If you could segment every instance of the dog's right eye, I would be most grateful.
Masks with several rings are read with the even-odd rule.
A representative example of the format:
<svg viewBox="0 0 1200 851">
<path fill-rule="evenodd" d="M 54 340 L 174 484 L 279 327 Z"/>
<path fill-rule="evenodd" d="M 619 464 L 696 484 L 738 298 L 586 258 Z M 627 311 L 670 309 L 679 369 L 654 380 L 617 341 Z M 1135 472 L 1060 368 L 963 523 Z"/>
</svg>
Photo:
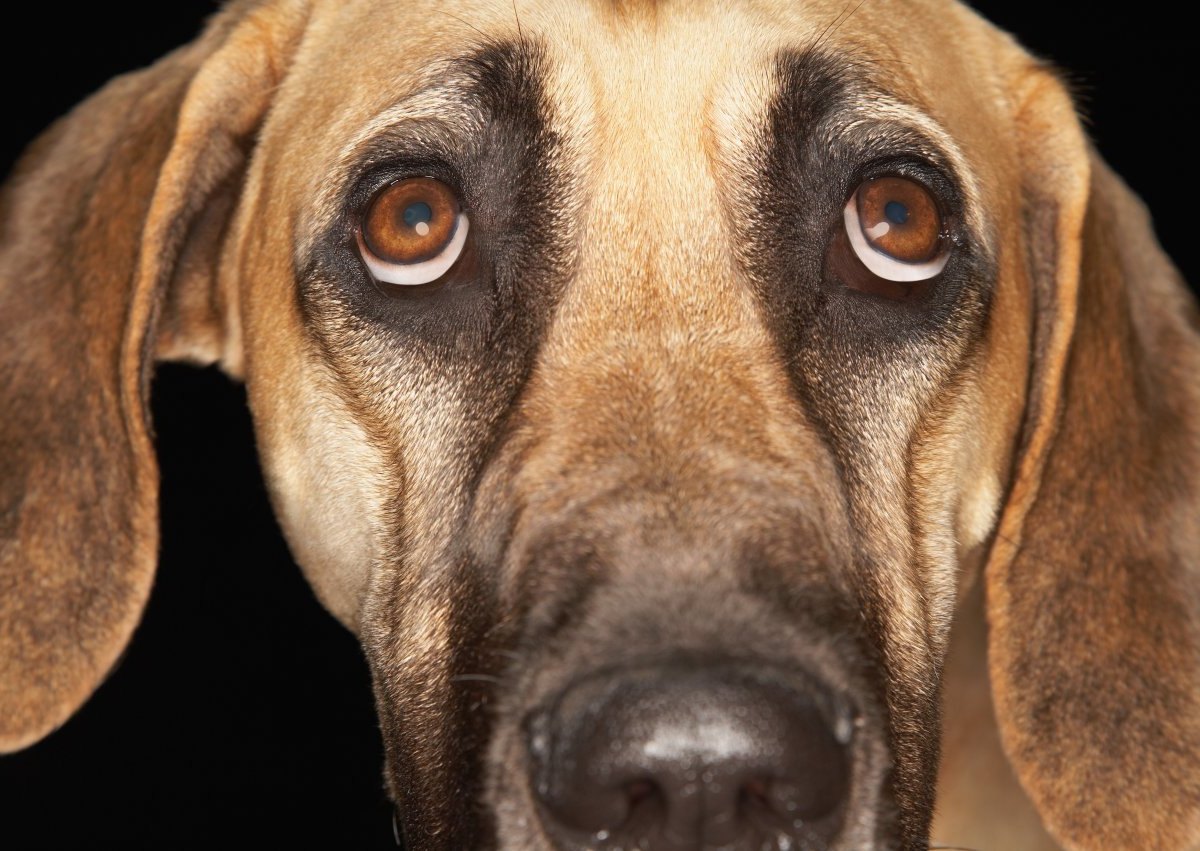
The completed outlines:
<svg viewBox="0 0 1200 851">
<path fill-rule="evenodd" d="M 463 253 L 469 228 L 469 220 L 453 190 L 443 182 L 432 178 L 422 177 L 400 180 L 382 189 L 371 199 L 361 221 L 358 237 L 360 254 L 372 275 L 380 282 L 402 286 L 415 286 L 433 283 L 447 273 Z"/>
</svg>

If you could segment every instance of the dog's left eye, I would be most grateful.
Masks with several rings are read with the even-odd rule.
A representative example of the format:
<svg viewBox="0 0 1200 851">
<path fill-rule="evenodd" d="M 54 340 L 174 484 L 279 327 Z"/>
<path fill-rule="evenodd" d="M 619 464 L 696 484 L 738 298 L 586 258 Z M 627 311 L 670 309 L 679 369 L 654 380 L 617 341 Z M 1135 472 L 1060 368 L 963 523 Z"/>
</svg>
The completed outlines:
<svg viewBox="0 0 1200 851">
<path fill-rule="evenodd" d="M 378 192 L 368 205 L 359 229 L 359 247 L 361 255 L 372 275 L 380 282 L 403 286 L 416 286 L 432 283 L 448 272 L 463 253 L 470 224 L 454 191 L 444 183 L 432 178 L 421 177 L 397 181 Z"/>
<path fill-rule="evenodd" d="M 936 202 L 930 192 L 916 181 L 901 177 L 883 177 L 866 181 L 859 186 L 846 204 L 843 214 L 846 237 L 854 254 L 868 272 L 885 282 L 910 284 L 927 280 L 939 274 L 945 266 L 950 255 L 944 234 L 944 223 Z M 872 289 L 865 286 L 855 289 Z"/>
</svg>

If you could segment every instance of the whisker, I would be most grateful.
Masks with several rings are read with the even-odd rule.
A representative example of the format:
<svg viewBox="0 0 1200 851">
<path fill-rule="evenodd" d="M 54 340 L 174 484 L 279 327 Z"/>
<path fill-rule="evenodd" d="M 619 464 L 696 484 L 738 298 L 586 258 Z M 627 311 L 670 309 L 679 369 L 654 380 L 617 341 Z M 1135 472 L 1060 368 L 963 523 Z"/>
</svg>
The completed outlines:
<svg viewBox="0 0 1200 851">
<path fill-rule="evenodd" d="M 517 0 L 512 0 L 513 11 L 517 29 L 520 40 L 525 41 L 517 7 Z"/>
<path fill-rule="evenodd" d="M 463 18 L 457 15 L 443 9 L 435 9 L 439 12 L 454 19 L 473 30 L 483 38 L 485 42 L 493 40 L 486 33 Z"/>
<path fill-rule="evenodd" d="M 809 50 L 815 50 L 819 48 L 865 5 L 868 0 L 861 0 L 855 5 L 851 6 L 852 0 L 825 28 L 817 37 L 811 45 Z"/>
</svg>

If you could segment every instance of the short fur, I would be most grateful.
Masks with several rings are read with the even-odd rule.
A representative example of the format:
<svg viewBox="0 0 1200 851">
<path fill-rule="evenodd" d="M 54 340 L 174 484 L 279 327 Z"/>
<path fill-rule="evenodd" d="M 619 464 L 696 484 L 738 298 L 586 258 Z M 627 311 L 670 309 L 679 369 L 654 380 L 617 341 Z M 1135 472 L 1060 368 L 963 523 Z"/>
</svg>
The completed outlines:
<svg viewBox="0 0 1200 851">
<path fill-rule="evenodd" d="M 521 720 L 588 671 L 675 653 L 803 666 L 854 699 L 860 722 L 842 847 L 924 847 L 930 839 L 982 847 L 1187 848 L 1200 846 L 1200 349 L 1196 306 L 1154 240 L 1144 209 L 1090 149 L 1062 84 L 1003 34 L 948 0 L 878 0 L 849 15 L 841 3 L 536 5 L 464 1 L 452 12 L 398 3 L 252 0 L 230 4 L 194 43 L 93 96 L 31 147 L 0 202 L 0 751 L 26 748 L 64 723 L 109 672 L 140 618 L 156 566 L 158 485 L 145 392 L 156 360 L 216 363 L 246 384 L 272 498 L 296 557 L 324 605 L 361 639 L 373 674 L 393 797 L 412 848 L 552 848 L 533 799 Z M 910 304 L 882 304 L 833 285 L 824 261 L 830 224 L 866 166 L 884 159 L 938 181 L 963 236 L 933 295 Z M 354 251 L 355 216 L 377 185 L 416 169 L 456 182 L 473 217 L 477 274 L 424 299 L 390 297 L 372 285 Z"/>
</svg>

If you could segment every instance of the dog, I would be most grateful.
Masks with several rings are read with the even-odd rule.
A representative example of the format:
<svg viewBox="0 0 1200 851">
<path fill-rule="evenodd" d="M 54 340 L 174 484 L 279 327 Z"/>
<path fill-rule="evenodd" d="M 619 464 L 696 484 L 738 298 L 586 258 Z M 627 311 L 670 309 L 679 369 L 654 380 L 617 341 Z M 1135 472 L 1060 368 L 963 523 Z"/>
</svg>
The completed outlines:
<svg viewBox="0 0 1200 851">
<path fill-rule="evenodd" d="M 950 1 L 712 5 L 639 2 L 441 7 L 265 0 L 231 3 L 193 44 L 104 88 L 34 144 L 4 193 L 0 277 L 0 751 L 23 749 L 60 726 L 93 692 L 131 638 L 154 578 L 158 487 L 146 397 L 155 362 L 214 364 L 245 383 L 268 485 L 287 540 L 322 604 L 360 638 L 371 669 L 399 828 L 409 849 L 922 848 L 937 840 L 986 847 L 1194 848 L 1200 839 L 1200 317 L 1136 200 L 1089 147 L 1064 85 L 1008 37 Z"/>
</svg>

